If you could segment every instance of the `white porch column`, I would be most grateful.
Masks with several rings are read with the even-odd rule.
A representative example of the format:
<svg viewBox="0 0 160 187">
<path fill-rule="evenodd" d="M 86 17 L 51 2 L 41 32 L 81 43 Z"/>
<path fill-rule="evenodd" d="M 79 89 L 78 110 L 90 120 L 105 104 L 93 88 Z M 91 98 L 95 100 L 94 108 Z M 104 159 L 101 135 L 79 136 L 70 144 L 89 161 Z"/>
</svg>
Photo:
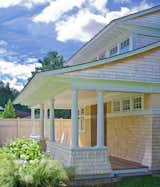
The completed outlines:
<svg viewBox="0 0 160 187">
<path fill-rule="evenodd" d="M 104 147 L 104 95 L 103 91 L 98 91 L 98 96 L 97 111 L 97 147 Z"/>
<path fill-rule="evenodd" d="M 50 142 L 54 142 L 55 140 L 55 131 L 54 118 L 54 100 L 51 100 L 50 105 Z"/>
<path fill-rule="evenodd" d="M 71 135 L 71 147 L 74 148 L 78 147 L 78 91 L 76 90 L 72 90 L 72 110 L 71 114 L 72 120 Z"/>
<path fill-rule="evenodd" d="M 44 139 L 44 106 L 42 103 L 40 106 L 40 138 L 43 139 Z"/>
<path fill-rule="evenodd" d="M 35 136 L 35 109 L 33 108 L 31 108 L 31 113 L 32 125 L 31 132 L 31 136 Z"/>
<path fill-rule="evenodd" d="M 48 114 L 48 108 L 44 108 L 44 137 L 46 137 L 47 128 Z"/>
</svg>

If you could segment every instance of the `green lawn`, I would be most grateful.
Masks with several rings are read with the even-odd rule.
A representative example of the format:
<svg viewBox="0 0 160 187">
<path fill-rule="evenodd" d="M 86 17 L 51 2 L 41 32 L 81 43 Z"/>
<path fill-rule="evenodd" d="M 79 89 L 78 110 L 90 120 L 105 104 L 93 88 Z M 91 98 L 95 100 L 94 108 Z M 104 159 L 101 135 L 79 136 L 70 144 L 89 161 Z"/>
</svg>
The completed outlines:
<svg viewBox="0 0 160 187">
<path fill-rule="evenodd" d="M 118 187 L 160 187 L 160 177 L 146 176 L 142 176 L 140 177 L 130 177 L 123 179 L 120 182 L 117 186 Z"/>
</svg>

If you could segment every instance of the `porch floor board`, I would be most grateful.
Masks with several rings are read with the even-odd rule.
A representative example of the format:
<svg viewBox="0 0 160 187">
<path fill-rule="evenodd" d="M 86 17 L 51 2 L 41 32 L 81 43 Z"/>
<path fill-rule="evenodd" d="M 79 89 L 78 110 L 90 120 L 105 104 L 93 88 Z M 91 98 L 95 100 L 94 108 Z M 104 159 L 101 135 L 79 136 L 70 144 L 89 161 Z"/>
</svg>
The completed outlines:
<svg viewBox="0 0 160 187">
<path fill-rule="evenodd" d="M 123 159 L 111 156 L 109 157 L 112 169 L 112 170 L 116 170 L 131 169 L 136 169 L 143 168 L 147 168 L 147 166 L 141 165 L 142 164 L 136 162 L 130 161 Z"/>
</svg>

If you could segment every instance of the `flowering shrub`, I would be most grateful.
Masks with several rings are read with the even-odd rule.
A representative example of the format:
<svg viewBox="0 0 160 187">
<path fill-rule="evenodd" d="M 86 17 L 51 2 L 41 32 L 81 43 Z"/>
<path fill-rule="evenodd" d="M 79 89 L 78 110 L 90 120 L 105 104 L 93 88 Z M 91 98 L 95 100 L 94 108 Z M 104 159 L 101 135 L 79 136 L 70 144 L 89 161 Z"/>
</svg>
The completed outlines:
<svg viewBox="0 0 160 187">
<path fill-rule="evenodd" d="M 42 157 L 42 153 L 40 151 L 40 147 L 38 143 L 36 141 L 32 140 L 24 140 L 18 139 L 6 145 L 6 147 L 4 148 L 6 152 L 12 154 L 15 158 L 25 160 L 23 161 L 28 161 L 36 159 L 41 159 Z"/>
<path fill-rule="evenodd" d="M 37 142 L 36 142 L 32 140 L 17 140 L 13 142 L 0 149 L 0 186 L 7 187 L 54 187 L 65 186 L 68 184 L 69 180 L 73 175 L 74 171 L 72 168 L 64 168 L 62 164 L 58 161 L 50 159 L 52 158 L 47 157 L 40 152 L 40 148 Z"/>
</svg>

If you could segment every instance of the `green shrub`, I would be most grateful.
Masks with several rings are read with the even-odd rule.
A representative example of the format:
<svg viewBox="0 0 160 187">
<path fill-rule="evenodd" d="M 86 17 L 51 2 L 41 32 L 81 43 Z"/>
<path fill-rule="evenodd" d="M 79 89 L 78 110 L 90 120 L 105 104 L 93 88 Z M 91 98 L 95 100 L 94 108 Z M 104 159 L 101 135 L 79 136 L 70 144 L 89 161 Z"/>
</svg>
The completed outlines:
<svg viewBox="0 0 160 187">
<path fill-rule="evenodd" d="M 25 165 L 25 166 L 21 171 L 21 182 L 20 182 L 22 186 L 39 187 L 53 187 L 66 186 L 69 180 L 66 170 L 64 168 L 61 163 L 55 160 L 52 160 L 48 158 L 44 158 L 46 159 L 43 159 L 35 161 L 31 161 L 30 164 Z"/>
<path fill-rule="evenodd" d="M 36 159 L 41 159 L 42 157 L 42 153 L 40 151 L 40 147 L 39 145 L 36 141 L 32 140 L 28 140 L 18 139 L 6 145 L 6 147 L 4 148 L 6 152 L 12 154 L 15 158 L 25 160 L 23 161 L 28 161 Z"/>
<path fill-rule="evenodd" d="M 5 187 L 18 187 L 19 185 L 19 177 L 20 179 L 19 170 L 19 166 L 18 164 L 12 156 L 12 155 L 4 153 L 3 152 L 1 149 L 0 154 L 0 186 Z"/>
<path fill-rule="evenodd" d="M 40 153 L 40 149 L 38 143 L 32 140 L 17 140 L 13 142 L 8 144 L 4 147 L 0 149 L 0 186 L 7 187 L 53 187 L 66 186 L 71 178 L 74 176 L 74 169 L 72 168 L 64 168 L 62 164 L 58 161 L 50 159 L 52 158 L 47 157 Z"/>
</svg>

